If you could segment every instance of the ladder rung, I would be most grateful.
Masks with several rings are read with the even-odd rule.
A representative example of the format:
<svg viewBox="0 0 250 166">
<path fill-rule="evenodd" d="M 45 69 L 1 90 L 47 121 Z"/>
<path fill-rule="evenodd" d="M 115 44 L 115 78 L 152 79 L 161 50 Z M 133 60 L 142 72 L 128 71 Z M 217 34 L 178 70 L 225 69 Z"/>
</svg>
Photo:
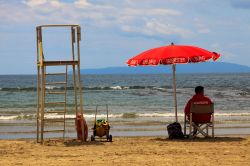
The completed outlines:
<svg viewBox="0 0 250 166">
<path fill-rule="evenodd" d="M 66 82 L 49 82 L 47 83 L 46 84 L 46 85 L 50 85 L 61 84 L 66 84 Z"/>
<path fill-rule="evenodd" d="M 46 130 L 43 132 L 64 132 L 64 130 Z"/>
<path fill-rule="evenodd" d="M 60 113 L 58 114 L 62 113 L 66 113 L 66 111 L 62 110 L 54 110 L 52 111 L 47 111 L 44 113 Z"/>
<path fill-rule="evenodd" d="M 46 105 L 54 105 L 65 104 L 65 102 L 63 101 L 60 101 L 56 102 L 48 102 L 44 104 Z"/>
<path fill-rule="evenodd" d="M 47 76 L 60 75 L 66 75 L 66 73 L 46 73 L 45 75 Z"/>
<path fill-rule="evenodd" d="M 62 121 L 61 119 L 55 120 L 54 118 L 54 121 L 53 120 L 45 119 L 44 118 L 44 122 L 59 122 L 64 122 L 62 118 Z M 73 120 L 76 118 L 65 118 L 65 122 L 69 120 Z M 37 120 L 40 122 L 43 120 L 40 118 Z"/>
<path fill-rule="evenodd" d="M 44 119 L 44 122 L 65 122 L 65 120 L 63 119 Z"/>
<path fill-rule="evenodd" d="M 66 94 L 66 91 L 62 92 L 53 91 L 49 91 L 45 93 L 50 94 Z"/>
</svg>

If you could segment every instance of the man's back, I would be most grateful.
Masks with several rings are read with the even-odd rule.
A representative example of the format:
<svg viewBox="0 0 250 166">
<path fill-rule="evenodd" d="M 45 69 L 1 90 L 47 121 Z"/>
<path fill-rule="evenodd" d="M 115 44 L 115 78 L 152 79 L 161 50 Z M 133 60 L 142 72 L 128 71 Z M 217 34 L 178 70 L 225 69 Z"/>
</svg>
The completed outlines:
<svg viewBox="0 0 250 166">
<path fill-rule="evenodd" d="M 195 104 L 212 104 L 212 101 L 202 93 L 198 93 L 200 94 L 195 94 L 188 102 L 185 107 L 184 111 L 185 113 L 188 117 L 189 119 L 190 111 L 192 103 Z M 192 117 L 193 121 L 197 123 L 202 122 L 209 122 L 211 118 L 211 114 L 194 114 Z"/>
</svg>

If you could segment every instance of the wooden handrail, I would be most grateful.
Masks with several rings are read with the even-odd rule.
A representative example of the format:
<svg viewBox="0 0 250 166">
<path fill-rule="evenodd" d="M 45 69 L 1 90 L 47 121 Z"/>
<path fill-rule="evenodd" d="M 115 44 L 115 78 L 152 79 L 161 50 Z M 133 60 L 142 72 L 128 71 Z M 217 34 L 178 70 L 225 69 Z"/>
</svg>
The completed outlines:
<svg viewBox="0 0 250 166">
<path fill-rule="evenodd" d="M 37 26 L 37 28 L 42 27 L 80 27 L 80 25 L 74 24 L 54 24 L 50 25 L 41 25 Z"/>
</svg>

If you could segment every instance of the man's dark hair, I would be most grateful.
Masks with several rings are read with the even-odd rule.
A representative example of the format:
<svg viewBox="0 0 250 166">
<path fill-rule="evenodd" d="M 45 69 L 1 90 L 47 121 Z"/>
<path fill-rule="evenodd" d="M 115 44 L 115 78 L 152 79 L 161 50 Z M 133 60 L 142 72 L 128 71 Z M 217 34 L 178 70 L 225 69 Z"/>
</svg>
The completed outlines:
<svg viewBox="0 0 250 166">
<path fill-rule="evenodd" d="M 195 89 L 195 93 L 198 94 L 204 91 L 204 87 L 202 86 L 197 86 Z"/>
</svg>

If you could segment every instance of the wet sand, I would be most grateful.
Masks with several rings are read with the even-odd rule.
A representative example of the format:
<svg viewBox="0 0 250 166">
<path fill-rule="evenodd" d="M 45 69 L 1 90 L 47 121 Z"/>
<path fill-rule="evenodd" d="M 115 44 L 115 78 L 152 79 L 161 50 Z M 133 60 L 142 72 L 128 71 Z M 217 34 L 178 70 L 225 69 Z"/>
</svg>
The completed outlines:
<svg viewBox="0 0 250 166">
<path fill-rule="evenodd" d="M 0 157 L 1 165 L 47 165 L 45 166 L 54 165 L 133 165 L 212 165 L 241 165 L 239 166 L 249 165 L 250 159 L 250 137 L 228 137 L 216 137 L 215 139 L 207 138 L 199 138 L 191 140 L 170 140 L 163 137 L 114 137 L 112 142 L 99 141 L 82 143 L 73 139 L 69 139 L 65 141 L 59 140 L 46 140 L 44 144 L 45 145 L 37 144 L 34 139 L 30 139 L 0 140 Z"/>
<path fill-rule="evenodd" d="M 152 137 L 167 136 L 167 130 L 166 126 L 172 122 L 165 122 L 158 119 L 154 119 L 154 121 L 152 117 L 151 121 L 140 121 L 136 119 L 127 119 L 119 121 L 112 121 L 115 119 L 111 119 L 111 134 L 116 137 L 119 136 L 123 136 L 127 137 L 134 136 L 147 136 Z M 0 120 L 0 139 L 23 139 L 21 138 L 36 139 L 36 125 L 35 120 L 20 120 L 22 121 L 14 120 Z M 241 122 L 237 121 L 233 123 L 221 123 L 217 122 L 215 125 L 215 136 L 229 136 L 236 135 L 245 136 L 250 134 L 249 130 L 250 126 L 250 120 Z M 76 138 L 75 124 L 73 120 L 67 120 L 66 123 L 66 131 L 65 136 L 71 138 Z M 54 123 L 48 125 L 46 130 L 55 130 L 62 129 L 62 123 Z M 62 137 L 62 133 L 46 133 L 44 138 Z M 88 120 L 89 132 L 89 138 L 92 133 L 93 120 Z M 183 122 L 179 122 L 182 124 L 183 128 Z"/>
</svg>

